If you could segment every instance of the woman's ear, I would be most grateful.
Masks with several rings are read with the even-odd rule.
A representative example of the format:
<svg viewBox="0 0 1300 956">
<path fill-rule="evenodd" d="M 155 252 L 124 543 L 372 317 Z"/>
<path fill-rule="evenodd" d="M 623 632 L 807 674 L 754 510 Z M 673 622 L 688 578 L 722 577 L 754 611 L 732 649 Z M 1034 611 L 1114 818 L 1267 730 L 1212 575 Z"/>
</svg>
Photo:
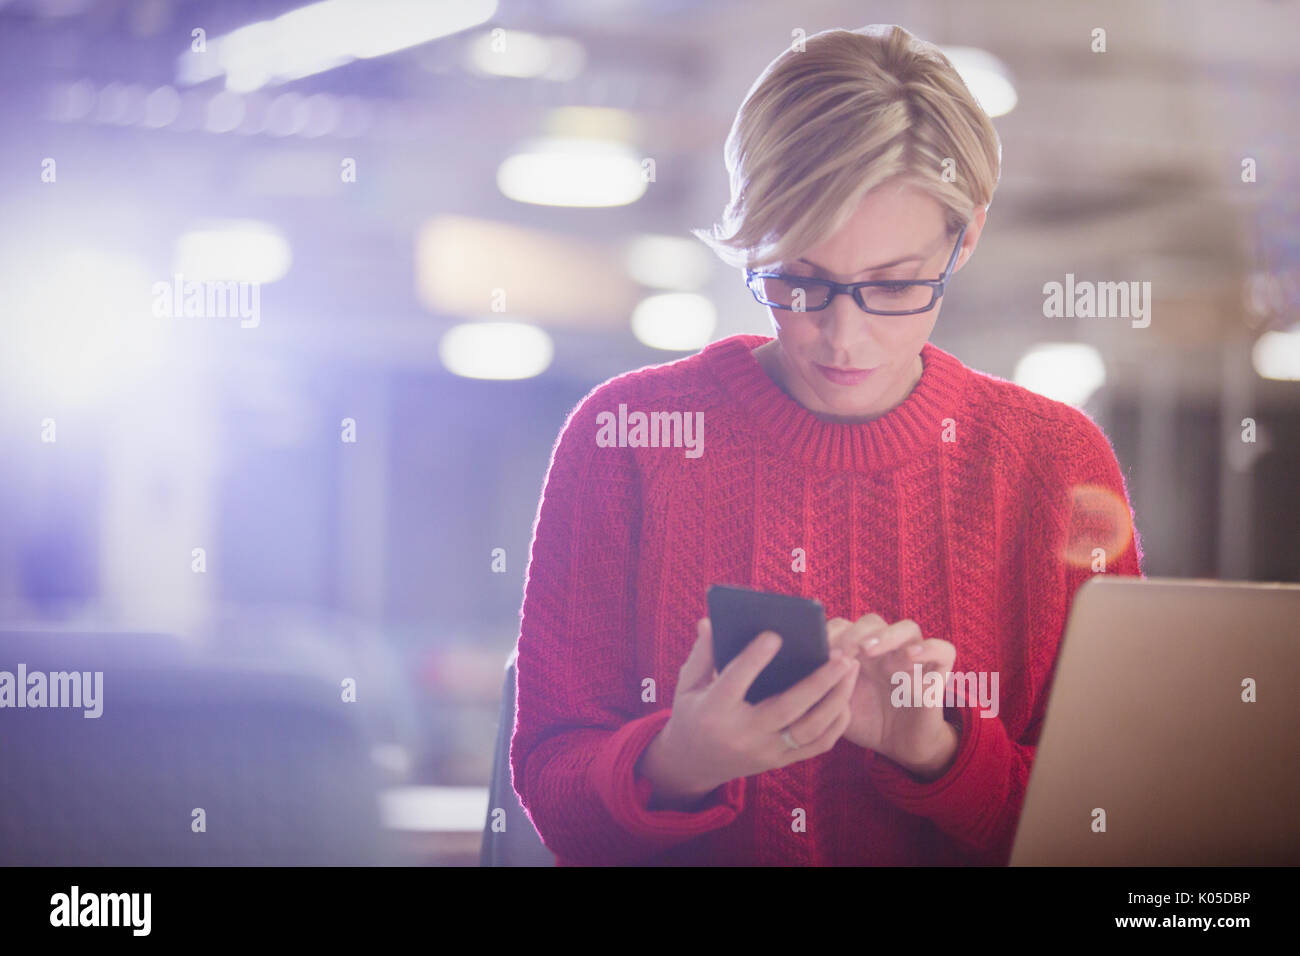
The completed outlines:
<svg viewBox="0 0 1300 956">
<path fill-rule="evenodd" d="M 954 273 L 960 270 L 972 256 L 976 247 L 987 217 L 987 206 L 976 207 L 963 239 L 962 249 L 958 255 L 958 259 L 953 269 Z"/>
</svg>

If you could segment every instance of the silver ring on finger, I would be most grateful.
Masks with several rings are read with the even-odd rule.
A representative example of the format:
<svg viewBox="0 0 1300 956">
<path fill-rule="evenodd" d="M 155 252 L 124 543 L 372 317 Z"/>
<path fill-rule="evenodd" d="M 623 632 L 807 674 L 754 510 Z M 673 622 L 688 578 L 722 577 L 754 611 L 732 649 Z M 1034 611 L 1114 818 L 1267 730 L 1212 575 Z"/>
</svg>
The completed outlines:
<svg viewBox="0 0 1300 956">
<path fill-rule="evenodd" d="M 789 749 L 798 749 L 800 745 L 792 736 L 788 728 L 781 731 L 781 737 Z"/>
</svg>

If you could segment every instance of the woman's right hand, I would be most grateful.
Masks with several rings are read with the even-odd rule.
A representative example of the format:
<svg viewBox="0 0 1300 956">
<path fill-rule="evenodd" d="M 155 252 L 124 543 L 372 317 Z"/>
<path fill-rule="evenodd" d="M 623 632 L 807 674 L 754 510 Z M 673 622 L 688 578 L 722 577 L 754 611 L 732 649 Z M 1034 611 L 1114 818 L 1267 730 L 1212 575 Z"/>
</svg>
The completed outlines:
<svg viewBox="0 0 1300 956">
<path fill-rule="evenodd" d="M 670 719 L 644 752 L 637 771 L 653 783 L 652 807 L 687 808 L 726 782 L 805 760 L 829 751 L 849 726 L 849 705 L 859 666 L 857 659 L 833 650 L 831 659 L 799 683 L 754 705 L 744 699 L 749 687 L 776 654 L 781 642 L 771 631 L 760 634 L 718 674 L 715 670 L 710 619 L 706 617 L 697 623 L 697 639 L 679 674 Z M 781 735 L 785 729 L 799 746 L 792 749 Z"/>
</svg>

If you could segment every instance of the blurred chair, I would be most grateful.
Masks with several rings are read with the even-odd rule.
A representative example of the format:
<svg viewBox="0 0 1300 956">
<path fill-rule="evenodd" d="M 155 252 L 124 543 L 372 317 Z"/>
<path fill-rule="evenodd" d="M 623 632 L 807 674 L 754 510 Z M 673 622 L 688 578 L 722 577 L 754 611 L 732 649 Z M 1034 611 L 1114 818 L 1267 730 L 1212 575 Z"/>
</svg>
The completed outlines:
<svg viewBox="0 0 1300 956">
<path fill-rule="evenodd" d="M 479 860 L 482 866 L 555 866 L 555 856 L 545 847 L 522 806 L 512 786 L 509 752 L 515 717 L 517 647 L 509 655 L 506 665 L 493 770 L 489 794 L 487 815 Z M 501 832 L 492 832 L 493 812 L 497 807 L 504 810 L 505 829 Z"/>
<path fill-rule="evenodd" d="M 295 672 L 214 662 L 166 634 L 0 631 L 0 669 L 15 673 L 19 662 L 29 671 L 103 671 L 101 717 L 86 718 L 82 709 L 22 708 L 0 712 L 0 764 L 5 779 L 0 791 L 0 864 L 73 866 L 278 865 L 382 865 L 396 862 L 390 836 L 382 830 L 378 799 L 381 780 L 359 721 L 331 682 Z M 206 832 L 192 832 L 193 809 L 204 810 Z"/>
</svg>

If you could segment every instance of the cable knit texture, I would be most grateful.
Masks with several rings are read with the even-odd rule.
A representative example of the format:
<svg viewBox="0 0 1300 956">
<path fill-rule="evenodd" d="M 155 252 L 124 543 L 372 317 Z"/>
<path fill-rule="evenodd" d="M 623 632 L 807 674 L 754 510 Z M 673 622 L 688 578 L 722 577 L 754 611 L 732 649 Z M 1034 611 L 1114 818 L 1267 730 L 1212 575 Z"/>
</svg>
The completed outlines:
<svg viewBox="0 0 1300 956">
<path fill-rule="evenodd" d="M 521 615 L 516 719 L 509 756 L 514 787 L 543 841 L 562 865 L 807 865 L 1006 864 L 1041 728 L 1058 648 L 1076 589 L 1094 573 L 1141 575 L 1141 548 L 1120 466 L 1105 434 L 1084 412 L 967 367 L 952 355 L 926 342 L 921 379 L 901 404 L 869 423 L 827 423 L 784 393 L 751 353 L 770 337 L 736 334 L 683 359 L 619 375 L 595 388 L 573 410 L 555 444 L 536 518 Z M 787 767 L 729 781 L 692 812 L 649 808 L 650 782 L 636 774 L 637 760 L 668 719 L 680 668 L 693 645 L 712 582 L 817 598 L 832 617 L 913 618 L 924 634 L 956 645 L 956 672 L 998 672 L 999 714 L 981 717 L 974 703 L 944 712 L 961 733 L 956 760 L 940 779 L 923 782 L 889 759 L 841 739 L 830 752 Z M 620 404 L 633 411 L 703 413 L 703 454 L 680 447 L 611 447 L 597 440 L 606 411 L 617 419 Z"/>
</svg>

